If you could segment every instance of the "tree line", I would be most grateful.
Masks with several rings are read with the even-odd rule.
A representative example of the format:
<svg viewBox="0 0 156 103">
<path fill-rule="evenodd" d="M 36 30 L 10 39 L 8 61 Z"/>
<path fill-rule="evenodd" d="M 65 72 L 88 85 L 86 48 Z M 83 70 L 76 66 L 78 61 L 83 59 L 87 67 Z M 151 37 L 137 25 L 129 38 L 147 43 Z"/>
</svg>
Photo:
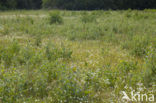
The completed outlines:
<svg viewBox="0 0 156 103">
<path fill-rule="evenodd" d="M 42 0 L 0 0 L 0 10 L 4 10 L 17 9 L 40 9 L 42 6 Z"/>
<path fill-rule="evenodd" d="M 156 8 L 156 0 L 0 0 L 0 10 L 15 9 L 42 9 L 40 8 L 49 9 L 59 9 L 76 10 L 89 10 L 106 9 L 104 10 L 113 9 L 113 10 L 120 9 L 129 9 L 127 8 L 136 9 L 142 9 L 149 8 L 153 9 Z"/>
</svg>

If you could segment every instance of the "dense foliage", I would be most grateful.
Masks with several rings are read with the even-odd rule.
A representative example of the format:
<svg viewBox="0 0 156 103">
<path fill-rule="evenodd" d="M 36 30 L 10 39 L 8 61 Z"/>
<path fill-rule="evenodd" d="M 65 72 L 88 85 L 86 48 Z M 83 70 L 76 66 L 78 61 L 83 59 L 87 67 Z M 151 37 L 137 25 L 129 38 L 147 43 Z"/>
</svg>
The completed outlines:
<svg viewBox="0 0 156 103">
<path fill-rule="evenodd" d="M 41 8 L 42 0 L 1 0 L 0 3 L 0 10 L 15 9 L 40 9 Z"/>
<path fill-rule="evenodd" d="M 1 0 L 0 3 L 0 9 L 33 9 L 40 9 L 41 7 L 46 8 L 52 9 L 53 8 L 61 9 L 78 10 L 86 10 L 103 9 L 129 9 L 127 8 L 136 9 L 154 8 L 156 8 L 156 0 Z"/>
<path fill-rule="evenodd" d="M 43 0 L 43 7 L 47 8 L 45 7 L 53 8 L 55 7 L 63 9 L 74 9 L 78 10 L 83 9 L 87 10 L 98 9 L 129 9 L 127 8 L 136 9 L 153 8 L 155 8 L 156 6 L 156 1 L 154 0 Z"/>
</svg>

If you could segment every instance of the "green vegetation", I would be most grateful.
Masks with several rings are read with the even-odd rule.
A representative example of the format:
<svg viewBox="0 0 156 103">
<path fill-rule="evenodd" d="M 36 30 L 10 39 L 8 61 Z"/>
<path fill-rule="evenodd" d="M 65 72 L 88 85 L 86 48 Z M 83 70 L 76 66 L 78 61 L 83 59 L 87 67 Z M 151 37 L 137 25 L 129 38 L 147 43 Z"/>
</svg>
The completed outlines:
<svg viewBox="0 0 156 103">
<path fill-rule="evenodd" d="M 0 102 L 5 103 L 73 103 L 104 103 L 121 102 L 121 97 L 120 92 L 124 90 L 128 91 L 130 90 L 123 87 L 127 86 L 136 89 L 138 83 L 142 83 L 148 89 L 156 90 L 156 88 L 151 86 L 156 83 L 156 27 L 156 14 L 154 10 L 136 11 L 138 10 L 112 11 L 67 11 L 38 11 L 16 11 L 0 12 Z"/>
<path fill-rule="evenodd" d="M 60 12 L 58 11 L 53 11 L 55 12 L 51 12 L 50 15 L 49 20 L 50 24 L 62 24 L 63 23 L 63 19 L 60 15 Z"/>
</svg>

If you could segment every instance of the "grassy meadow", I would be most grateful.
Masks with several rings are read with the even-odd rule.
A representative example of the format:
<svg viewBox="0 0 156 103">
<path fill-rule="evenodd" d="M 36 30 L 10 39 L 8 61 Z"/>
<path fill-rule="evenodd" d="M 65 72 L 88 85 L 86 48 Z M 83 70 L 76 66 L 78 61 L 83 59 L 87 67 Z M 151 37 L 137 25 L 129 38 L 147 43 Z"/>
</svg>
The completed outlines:
<svg viewBox="0 0 156 103">
<path fill-rule="evenodd" d="M 122 103 L 121 98 L 122 98 L 121 91 L 130 91 L 130 89 L 124 87 L 126 86 L 137 90 L 139 87 L 146 88 L 143 92 L 147 92 L 149 90 L 154 90 L 154 95 L 156 95 L 156 87 L 154 86 L 156 82 L 156 10 L 152 10 L 136 11 L 138 10 L 105 11 L 101 10 L 97 11 L 46 11 L 42 10 L 34 11 L 26 11 L 12 11 L 0 12 L 0 103 Z"/>
</svg>

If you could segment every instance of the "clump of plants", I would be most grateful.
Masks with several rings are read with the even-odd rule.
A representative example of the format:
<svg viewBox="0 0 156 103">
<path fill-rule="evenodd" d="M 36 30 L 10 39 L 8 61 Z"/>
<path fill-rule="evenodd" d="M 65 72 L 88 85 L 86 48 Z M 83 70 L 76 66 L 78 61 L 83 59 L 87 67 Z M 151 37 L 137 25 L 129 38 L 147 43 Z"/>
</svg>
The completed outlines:
<svg viewBox="0 0 156 103">
<path fill-rule="evenodd" d="M 89 23 L 97 21 L 96 20 L 96 16 L 91 14 L 85 13 L 81 15 L 81 21 L 84 23 Z"/>
<path fill-rule="evenodd" d="M 36 46 L 40 46 L 42 42 L 42 40 L 41 35 L 37 35 L 35 39 L 35 44 Z"/>
<path fill-rule="evenodd" d="M 124 82 L 122 81 L 126 82 L 123 84 L 127 83 L 131 83 L 132 85 L 132 80 L 131 82 L 133 76 L 134 78 L 135 75 L 135 71 L 138 69 L 137 62 L 127 61 L 120 61 L 120 62 L 117 66 L 117 70 L 118 72 L 117 73 L 118 77 L 116 82 Z"/>
<path fill-rule="evenodd" d="M 66 48 L 62 45 L 60 48 L 55 45 L 51 43 L 48 43 L 46 47 L 45 48 L 45 54 L 47 58 L 49 61 L 53 61 L 59 59 L 63 58 L 61 59 L 67 59 L 71 58 L 72 52 L 69 48 Z"/>
<path fill-rule="evenodd" d="M 120 65 L 119 63 L 117 67 L 118 68 L 120 73 L 128 74 L 129 72 L 137 69 L 137 63 L 130 62 L 124 61 L 120 61 Z"/>
<path fill-rule="evenodd" d="M 78 71 L 72 68 L 68 69 L 66 67 L 62 69 L 65 69 L 60 71 L 62 72 L 62 73 L 59 78 L 60 78 L 57 82 L 58 85 L 57 86 L 54 90 L 55 90 L 55 95 L 56 93 L 55 99 L 54 103 L 55 102 L 72 103 L 89 102 L 89 93 L 87 88 L 84 88 L 84 84 L 81 81 L 82 77 L 80 76 Z"/>
<path fill-rule="evenodd" d="M 8 26 L 6 26 L 2 27 L 4 28 L 0 27 L 0 34 L 5 35 L 9 35 L 9 30 Z"/>
<path fill-rule="evenodd" d="M 13 41 L 12 44 L 8 43 L 8 45 L 4 46 L 6 45 L 0 45 L 0 63 L 3 62 L 7 68 L 8 67 L 10 66 L 12 62 L 16 61 L 16 56 L 18 55 L 20 48 L 20 47 L 17 41 Z"/>
<path fill-rule="evenodd" d="M 156 49 L 151 47 L 150 47 L 148 51 L 147 50 L 147 55 L 145 59 L 146 63 L 145 61 L 146 65 L 145 63 L 146 69 L 145 76 L 144 77 L 144 81 L 146 86 L 153 85 L 151 84 L 156 82 L 156 74 L 155 76 L 156 72 Z"/>
<path fill-rule="evenodd" d="M 133 39 L 135 40 L 134 41 L 132 50 L 132 54 L 136 55 L 137 56 L 141 57 L 145 55 L 146 55 L 146 51 L 149 44 L 148 38 L 144 37 L 139 38 L 141 37 L 137 37 Z"/>
<path fill-rule="evenodd" d="M 62 24 L 63 23 L 63 19 L 62 16 L 61 16 L 59 11 L 54 11 L 50 13 L 49 16 L 49 23 L 52 24 Z"/>
<path fill-rule="evenodd" d="M 117 66 L 117 71 L 118 71 L 116 76 L 117 77 L 112 80 L 115 80 L 114 89 L 116 97 L 117 96 L 119 96 L 121 91 L 123 91 L 123 89 L 127 86 L 131 87 L 132 88 L 136 89 L 136 87 L 137 83 L 142 82 L 143 75 L 140 71 L 138 74 L 137 70 L 139 69 L 138 63 L 137 65 L 137 62 L 129 61 L 121 61 Z"/>
<path fill-rule="evenodd" d="M 131 54 L 138 57 L 144 57 L 146 54 L 147 48 L 149 44 L 149 37 L 144 36 L 140 37 L 142 36 L 133 36 L 135 37 L 131 37 L 133 38 L 129 41 L 124 42 L 122 45 L 123 48 L 126 49 L 130 50 L 130 54 Z"/>
</svg>

